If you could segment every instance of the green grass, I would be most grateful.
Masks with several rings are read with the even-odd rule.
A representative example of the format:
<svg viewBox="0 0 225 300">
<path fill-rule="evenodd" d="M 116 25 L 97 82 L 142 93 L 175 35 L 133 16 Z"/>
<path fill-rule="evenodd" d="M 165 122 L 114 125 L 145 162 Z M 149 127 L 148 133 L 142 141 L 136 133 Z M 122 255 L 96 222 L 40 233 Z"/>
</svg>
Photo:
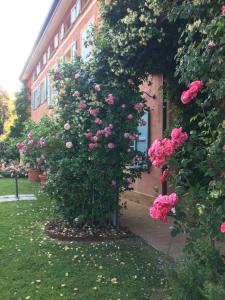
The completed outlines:
<svg viewBox="0 0 225 300">
<path fill-rule="evenodd" d="M 116 242 L 90 243 L 61 242 L 48 238 L 43 231 L 44 225 L 53 215 L 53 203 L 49 201 L 45 195 L 38 193 L 37 185 L 33 185 L 25 180 L 21 180 L 21 193 L 35 193 L 39 196 L 37 201 L 28 201 L 0 203 L 0 300 L 22 300 L 26 299 L 45 300 L 69 299 L 98 300 L 122 300 L 167 299 L 164 293 L 165 287 L 165 277 L 164 264 L 168 260 L 137 238 L 122 240 Z M 10 180 L 0 179 L 0 195 L 11 193 L 14 182 Z"/>
<path fill-rule="evenodd" d="M 39 185 L 34 183 L 29 182 L 27 179 L 20 179 L 18 180 L 19 194 L 37 194 L 39 189 Z M 0 196 L 3 195 L 15 195 L 16 191 L 15 179 L 4 179 L 0 178 Z"/>
</svg>

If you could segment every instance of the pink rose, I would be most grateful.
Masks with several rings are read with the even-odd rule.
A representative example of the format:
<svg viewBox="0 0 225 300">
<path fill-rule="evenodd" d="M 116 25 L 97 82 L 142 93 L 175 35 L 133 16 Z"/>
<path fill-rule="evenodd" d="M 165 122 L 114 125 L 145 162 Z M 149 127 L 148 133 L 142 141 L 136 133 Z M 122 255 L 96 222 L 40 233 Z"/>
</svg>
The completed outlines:
<svg viewBox="0 0 225 300">
<path fill-rule="evenodd" d="M 90 151 L 91 150 L 92 150 L 98 147 L 97 143 L 90 143 L 88 146 Z"/>
<path fill-rule="evenodd" d="M 32 131 L 30 131 L 27 135 L 29 139 L 31 139 L 33 135 Z"/>
<path fill-rule="evenodd" d="M 113 143 L 108 143 L 108 145 L 107 145 L 109 149 L 114 149 L 115 148 L 115 144 Z"/>
<path fill-rule="evenodd" d="M 94 122 L 96 123 L 94 124 L 100 125 L 104 122 L 99 118 L 96 118 Z"/>
<path fill-rule="evenodd" d="M 121 107 L 123 109 L 125 109 L 126 108 L 126 104 L 122 104 Z"/>
<path fill-rule="evenodd" d="M 171 133 L 171 136 L 174 147 L 176 150 L 179 146 L 180 148 L 183 144 L 188 138 L 188 137 L 187 133 L 183 132 L 183 131 L 182 127 L 178 128 L 174 128 Z"/>
<path fill-rule="evenodd" d="M 164 163 L 165 163 L 168 158 L 173 154 L 175 149 L 174 148 L 173 142 L 169 139 L 165 138 L 166 139 L 157 139 L 153 142 L 148 151 L 148 154 L 149 158 L 154 166 L 159 167 Z"/>
<path fill-rule="evenodd" d="M 106 103 L 109 105 L 113 105 L 115 101 L 115 99 L 112 94 L 109 94 L 105 99 Z"/>
<path fill-rule="evenodd" d="M 168 221 L 168 215 L 172 209 L 174 209 L 176 204 L 178 200 L 176 193 L 174 193 L 170 195 L 159 195 L 154 201 L 152 206 L 150 207 L 149 212 L 151 217 L 155 219 L 158 219 L 165 223 L 169 222 Z"/>
<path fill-rule="evenodd" d="M 131 120 L 135 117 L 131 114 L 130 114 L 127 116 L 128 120 Z"/>
<path fill-rule="evenodd" d="M 220 227 L 220 229 L 221 233 L 225 233 L 225 222 L 223 222 Z"/>
<path fill-rule="evenodd" d="M 90 115 L 95 116 L 96 117 L 99 112 L 99 108 L 93 109 L 95 108 L 89 108 L 89 110 L 88 110 Z"/>
<path fill-rule="evenodd" d="M 135 105 L 134 107 L 136 111 L 140 112 L 144 109 L 145 105 L 141 102 L 136 104 Z"/>
<path fill-rule="evenodd" d="M 75 91 L 73 94 L 73 97 L 79 97 L 80 96 L 80 92 L 79 91 Z"/>
<path fill-rule="evenodd" d="M 215 48 L 216 44 L 212 41 L 209 41 L 208 45 L 208 49 L 212 49 Z"/>
<path fill-rule="evenodd" d="M 98 137 L 97 136 L 93 136 L 92 138 L 91 136 L 91 141 L 95 143 L 98 141 Z"/>
<path fill-rule="evenodd" d="M 87 105 L 86 105 L 85 101 L 81 100 L 79 104 L 79 108 L 83 110 L 86 109 Z"/>
<path fill-rule="evenodd" d="M 225 5 L 222 5 L 221 8 L 221 13 L 224 14 L 225 12 Z"/>
<path fill-rule="evenodd" d="M 223 147 L 223 150 L 225 150 L 225 144 Z"/>
<path fill-rule="evenodd" d="M 101 90 L 101 86 L 98 84 L 95 85 L 95 90 L 96 92 L 100 92 Z"/>
<path fill-rule="evenodd" d="M 189 84 L 189 89 L 193 88 L 191 87 L 196 87 L 197 88 L 197 92 L 200 92 L 202 89 L 204 85 L 204 83 L 203 82 L 198 80 L 199 81 L 195 81 Z"/>
<path fill-rule="evenodd" d="M 129 138 L 130 134 L 126 132 L 125 134 L 124 132 L 124 138 Z"/>
<path fill-rule="evenodd" d="M 93 135 L 93 134 L 89 129 L 85 134 L 85 135 L 87 138 L 91 138 Z"/>
<path fill-rule="evenodd" d="M 192 96 L 189 90 L 185 91 L 184 90 L 181 96 L 181 100 L 183 104 L 187 104 L 187 103 L 191 102 L 192 98 Z"/>
</svg>

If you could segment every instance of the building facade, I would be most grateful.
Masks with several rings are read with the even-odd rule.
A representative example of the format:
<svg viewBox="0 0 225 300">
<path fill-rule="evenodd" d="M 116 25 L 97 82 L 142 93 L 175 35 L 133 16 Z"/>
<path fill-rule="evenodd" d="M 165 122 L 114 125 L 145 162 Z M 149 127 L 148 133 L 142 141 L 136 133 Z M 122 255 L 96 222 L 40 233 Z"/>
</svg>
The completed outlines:
<svg viewBox="0 0 225 300">
<path fill-rule="evenodd" d="M 34 122 L 38 122 L 44 115 L 48 115 L 50 107 L 54 106 L 54 93 L 49 74 L 49 71 L 56 68 L 61 61 L 71 62 L 76 54 L 80 56 L 85 60 L 88 56 L 91 49 L 87 46 L 86 41 L 89 33 L 92 27 L 99 24 L 99 4 L 97 0 L 54 0 L 50 10 L 28 59 L 21 74 L 20 79 L 25 82 L 30 91 L 31 109 L 31 117 Z M 136 146 L 143 151 L 146 151 L 151 143 L 156 138 L 161 137 L 166 122 L 165 113 L 165 107 L 163 107 L 162 89 L 163 81 L 162 76 L 157 75 L 153 75 L 151 79 L 151 86 L 145 83 L 140 87 L 144 94 L 150 111 L 146 114 L 147 126 L 140 129 L 140 139 Z M 159 180 L 160 174 L 160 170 L 153 167 L 147 172 L 143 172 L 142 179 L 136 181 L 133 192 L 129 194 L 129 198 L 145 203 L 150 201 L 150 196 L 154 196 L 162 191 L 162 187 Z"/>
</svg>

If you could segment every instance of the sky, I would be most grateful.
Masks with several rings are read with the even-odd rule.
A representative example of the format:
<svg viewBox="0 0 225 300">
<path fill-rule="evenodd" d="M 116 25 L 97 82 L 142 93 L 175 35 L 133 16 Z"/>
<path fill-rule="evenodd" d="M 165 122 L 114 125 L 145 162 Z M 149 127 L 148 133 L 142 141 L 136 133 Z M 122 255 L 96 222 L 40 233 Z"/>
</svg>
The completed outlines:
<svg viewBox="0 0 225 300">
<path fill-rule="evenodd" d="M 12 0 L 10 1 L 0 0 L 0 87 L 11 94 L 20 90 L 21 84 L 19 80 L 19 77 L 22 71 L 26 61 L 30 53 L 43 23 L 47 15 L 53 0 Z"/>
</svg>

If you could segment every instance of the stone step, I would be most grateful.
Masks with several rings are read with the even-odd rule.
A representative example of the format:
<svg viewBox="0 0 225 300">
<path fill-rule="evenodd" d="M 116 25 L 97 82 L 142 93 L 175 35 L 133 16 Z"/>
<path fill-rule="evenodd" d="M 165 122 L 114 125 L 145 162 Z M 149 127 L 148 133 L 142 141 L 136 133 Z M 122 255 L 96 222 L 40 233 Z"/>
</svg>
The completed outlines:
<svg viewBox="0 0 225 300">
<path fill-rule="evenodd" d="M 4 202 L 19 201 L 17 200 L 22 201 L 28 201 L 37 200 L 37 197 L 33 194 L 20 194 L 18 200 L 15 195 L 8 195 L 0 196 L 0 203 Z"/>
</svg>

